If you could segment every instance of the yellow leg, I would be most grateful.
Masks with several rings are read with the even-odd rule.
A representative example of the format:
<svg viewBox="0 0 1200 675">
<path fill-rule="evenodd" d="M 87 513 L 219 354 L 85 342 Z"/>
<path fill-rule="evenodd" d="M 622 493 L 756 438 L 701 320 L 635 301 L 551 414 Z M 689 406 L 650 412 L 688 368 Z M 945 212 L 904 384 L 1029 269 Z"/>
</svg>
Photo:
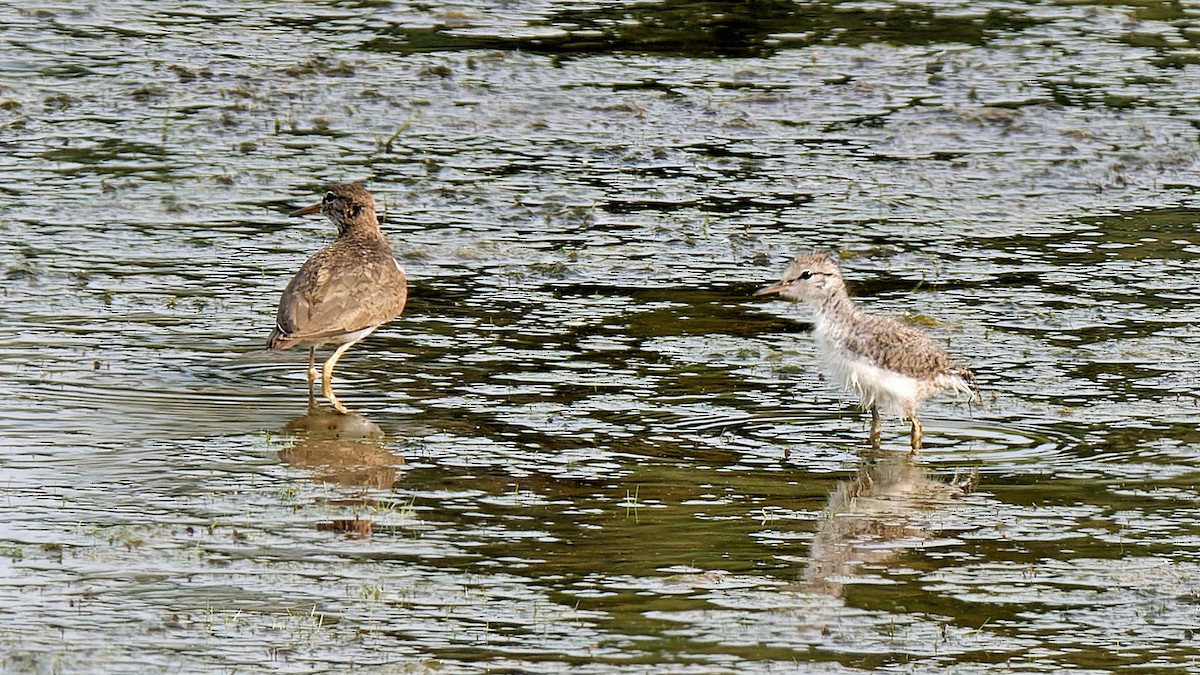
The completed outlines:
<svg viewBox="0 0 1200 675">
<path fill-rule="evenodd" d="M 872 405 L 870 409 L 872 419 L 869 437 L 872 449 L 879 450 L 880 446 L 880 415 L 877 406 Z"/>
<path fill-rule="evenodd" d="M 912 452 L 915 453 L 919 451 L 922 445 L 921 441 L 922 437 L 922 427 L 915 415 L 911 419 L 912 426 L 911 439 L 911 444 Z"/>
<path fill-rule="evenodd" d="M 346 351 L 357 342 L 362 339 L 365 335 L 356 340 L 342 344 L 323 365 L 322 380 L 322 393 L 327 400 L 332 404 L 337 411 L 343 414 L 350 414 L 350 412 L 337 398 L 333 393 L 331 381 L 333 369 L 335 364 Z"/>
<path fill-rule="evenodd" d="M 315 405 L 315 399 L 313 385 L 318 376 L 318 372 L 315 366 L 315 346 L 310 347 L 310 354 L 309 365 L 307 373 L 308 387 L 308 399 L 310 408 Z"/>
</svg>

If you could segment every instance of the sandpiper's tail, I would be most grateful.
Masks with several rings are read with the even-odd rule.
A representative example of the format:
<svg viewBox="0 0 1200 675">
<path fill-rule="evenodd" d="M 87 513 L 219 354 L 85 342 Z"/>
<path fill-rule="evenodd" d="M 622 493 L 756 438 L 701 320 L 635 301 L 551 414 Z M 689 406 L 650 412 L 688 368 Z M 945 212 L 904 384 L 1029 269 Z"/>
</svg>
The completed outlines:
<svg viewBox="0 0 1200 675">
<path fill-rule="evenodd" d="M 981 394 L 974 376 L 970 369 L 964 366 L 959 366 L 955 365 L 950 368 L 945 378 L 945 383 L 947 387 L 954 390 L 955 392 L 967 395 L 969 401 L 982 401 Z"/>
<path fill-rule="evenodd" d="M 296 342 L 277 324 L 273 329 L 267 339 L 266 344 L 267 348 L 271 350 L 283 350 L 292 347 Z"/>
</svg>

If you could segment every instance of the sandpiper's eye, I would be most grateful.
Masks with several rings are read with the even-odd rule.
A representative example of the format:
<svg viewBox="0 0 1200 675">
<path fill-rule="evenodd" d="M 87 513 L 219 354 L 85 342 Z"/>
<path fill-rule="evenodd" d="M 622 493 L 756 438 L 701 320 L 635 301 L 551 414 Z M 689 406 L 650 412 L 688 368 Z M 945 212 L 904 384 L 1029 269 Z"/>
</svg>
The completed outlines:
<svg viewBox="0 0 1200 675">
<path fill-rule="evenodd" d="M 329 191 L 324 195 L 323 202 L 328 203 L 332 202 L 336 199 L 336 195 L 331 191 Z"/>
<path fill-rule="evenodd" d="M 812 273 L 813 272 L 805 270 L 799 277 L 799 279 L 806 280 L 812 277 Z"/>
</svg>

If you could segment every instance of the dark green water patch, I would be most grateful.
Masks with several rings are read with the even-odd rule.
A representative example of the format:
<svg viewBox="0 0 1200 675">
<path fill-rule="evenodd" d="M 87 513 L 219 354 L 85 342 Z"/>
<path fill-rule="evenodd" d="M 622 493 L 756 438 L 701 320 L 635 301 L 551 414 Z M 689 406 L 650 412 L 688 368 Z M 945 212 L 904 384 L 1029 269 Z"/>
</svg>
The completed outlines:
<svg viewBox="0 0 1200 675">
<path fill-rule="evenodd" d="M 448 13 L 432 19 L 434 26 L 393 26 L 363 46 L 365 50 L 406 54 L 434 51 L 517 49 L 530 52 L 569 56 L 596 53 L 623 52 L 697 56 L 768 56 L 775 51 L 817 45 L 855 46 L 880 42 L 898 45 L 918 45 L 948 43 L 981 44 L 998 32 L 1014 32 L 1039 22 L 1018 10 L 997 7 L 964 15 L 943 14 L 925 7 L 869 8 L 848 3 L 814 3 L 802 5 L 786 2 L 711 3 L 688 0 L 571 10 L 530 22 L 525 30 L 532 35 L 513 37 L 491 34 L 475 27 L 478 18 L 468 13 Z"/>
</svg>

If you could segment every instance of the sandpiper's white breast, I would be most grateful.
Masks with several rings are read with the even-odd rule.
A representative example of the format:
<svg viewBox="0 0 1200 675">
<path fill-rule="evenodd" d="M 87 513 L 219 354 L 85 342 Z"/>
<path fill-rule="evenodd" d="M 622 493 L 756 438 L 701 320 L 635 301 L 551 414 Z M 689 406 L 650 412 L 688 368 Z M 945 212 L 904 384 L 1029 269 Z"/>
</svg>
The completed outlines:
<svg viewBox="0 0 1200 675">
<path fill-rule="evenodd" d="M 931 383 L 882 367 L 867 356 L 853 352 L 847 346 L 846 333 L 850 328 L 842 322 L 829 320 L 818 315 L 814 333 L 821 356 L 830 372 L 846 389 L 859 394 L 862 407 L 867 408 L 874 406 L 905 419 L 913 417 L 919 404 L 932 393 Z"/>
</svg>

